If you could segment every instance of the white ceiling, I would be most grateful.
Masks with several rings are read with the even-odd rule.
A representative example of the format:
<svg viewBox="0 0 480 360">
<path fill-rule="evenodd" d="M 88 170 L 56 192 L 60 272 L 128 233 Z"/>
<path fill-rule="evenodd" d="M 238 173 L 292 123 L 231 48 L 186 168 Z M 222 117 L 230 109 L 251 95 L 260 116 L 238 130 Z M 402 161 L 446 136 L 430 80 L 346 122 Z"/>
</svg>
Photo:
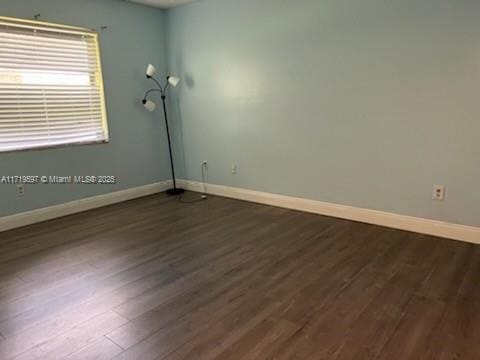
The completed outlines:
<svg viewBox="0 0 480 360">
<path fill-rule="evenodd" d="M 196 0 L 128 0 L 128 1 L 146 5 L 165 9 L 170 8 L 171 8 L 184 4 L 190 3 Z"/>
</svg>

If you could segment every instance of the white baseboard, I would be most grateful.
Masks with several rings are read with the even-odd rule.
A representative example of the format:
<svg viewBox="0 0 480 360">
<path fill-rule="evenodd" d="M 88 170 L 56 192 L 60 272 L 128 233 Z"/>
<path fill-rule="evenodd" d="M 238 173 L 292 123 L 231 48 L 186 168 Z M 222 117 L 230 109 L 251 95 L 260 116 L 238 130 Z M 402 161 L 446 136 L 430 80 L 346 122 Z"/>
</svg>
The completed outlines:
<svg viewBox="0 0 480 360">
<path fill-rule="evenodd" d="M 280 207 L 308 212 L 322 215 L 367 223 L 419 233 L 463 241 L 478 244 L 480 244 L 480 228 L 476 227 L 444 222 L 428 219 L 409 216 L 386 212 L 324 202 L 313 200 L 269 193 L 219 185 L 206 184 L 207 193 L 220 196 Z M 203 184 L 195 181 L 180 180 L 179 182 L 185 189 L 198 192 L 203 192 Z"/>
<path fill-rule="evenodd" d="M 20 213 L 3 217 L 0 217 L 0 232 L 40 222 L 89 210 L 146 196 L 161 192 L 166 190 L 172 186 L 172 181 L 168 181 L 160 182 L 114 192 L 95 196 L 81 199 L 65 203 Z"/>
</svg>

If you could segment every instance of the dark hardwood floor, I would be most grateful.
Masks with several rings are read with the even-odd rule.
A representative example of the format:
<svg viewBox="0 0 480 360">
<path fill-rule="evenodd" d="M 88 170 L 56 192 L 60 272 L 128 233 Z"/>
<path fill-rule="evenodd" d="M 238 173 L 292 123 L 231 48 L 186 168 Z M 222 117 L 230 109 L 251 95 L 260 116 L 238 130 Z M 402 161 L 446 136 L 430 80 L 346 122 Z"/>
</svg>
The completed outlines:
<svg viewBox="0 0 480 360">
<path fill-rule="evenodd" d="M 409 359 L 480 359 L 480 246 L 228 199 L 213 197 L 204 202 L 185 204 L 161 194 L 6 232 L 0 235 L 0 359 L 70 359 L 250 359 L 380 359 L 384 360 Z"/>
</svg>

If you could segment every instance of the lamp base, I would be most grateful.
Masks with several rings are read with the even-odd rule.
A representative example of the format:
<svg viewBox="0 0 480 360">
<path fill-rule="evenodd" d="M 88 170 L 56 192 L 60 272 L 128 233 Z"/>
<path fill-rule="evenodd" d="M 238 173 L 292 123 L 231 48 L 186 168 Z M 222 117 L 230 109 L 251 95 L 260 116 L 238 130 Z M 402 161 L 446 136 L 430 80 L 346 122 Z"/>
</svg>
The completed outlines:
<svg viewBox="0 0 480 360">
<path fill-rule="evenodd" d="M 185 191 L 184 189 L 178 188 L 173 188 L 175 189 L 170 189 L 166 191 L 166 194 L 171 196 L 175 196 L 183 194 Z"/>
</svg>

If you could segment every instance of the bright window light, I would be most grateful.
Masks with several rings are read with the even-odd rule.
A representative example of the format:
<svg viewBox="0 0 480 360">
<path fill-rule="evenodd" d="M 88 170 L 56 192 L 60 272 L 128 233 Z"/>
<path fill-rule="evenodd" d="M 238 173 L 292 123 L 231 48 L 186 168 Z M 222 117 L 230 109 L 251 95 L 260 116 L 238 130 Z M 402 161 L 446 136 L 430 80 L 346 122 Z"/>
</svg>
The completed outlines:
<svg viewBox="0 0 480 360">
<path fill-rule="evenodd" d="M 90 83 L 90 76 L 88 73 L 82 74 L 70 74 L 55 72 L 32 72 L 27 70 L 25 71 L 16 71 L 12 72 L 7 69 L 0 69 L 0 83 L 6 84 L 31 85 L 77 85 L 88 86 Z"/>
</svg>

